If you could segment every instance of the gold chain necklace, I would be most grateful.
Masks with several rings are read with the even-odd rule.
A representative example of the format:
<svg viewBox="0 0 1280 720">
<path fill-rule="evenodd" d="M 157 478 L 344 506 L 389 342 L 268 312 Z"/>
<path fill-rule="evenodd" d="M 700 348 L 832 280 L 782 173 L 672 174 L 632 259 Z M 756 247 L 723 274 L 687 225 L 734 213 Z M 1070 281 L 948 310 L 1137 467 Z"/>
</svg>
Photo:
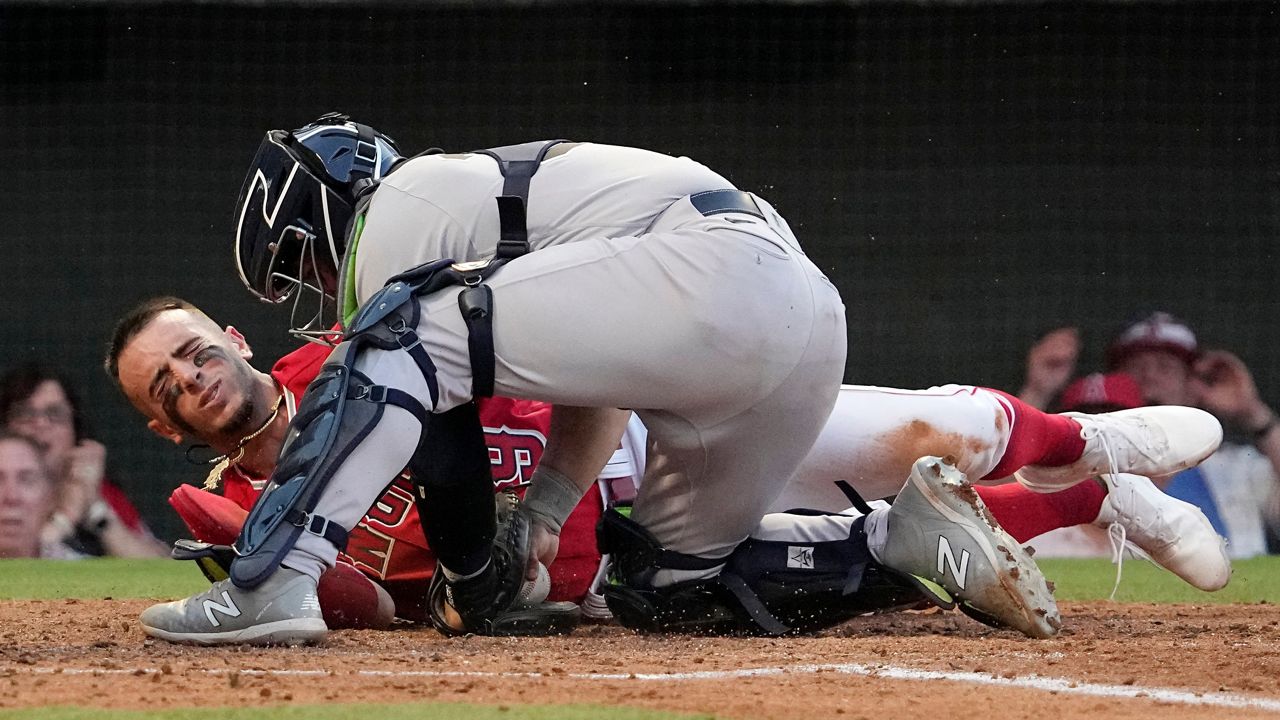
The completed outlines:
<svg viewBox="0 0 1280 720">
<path fill-rule="evenodd" d="M 229 453 L 210 459 L 208 463 L 214 465 L 207 476 L 203 485 L 204 489 L 212 491 L 219 487 L 222 473 L 228 468 L 242 460 L 245 453 L 244 447 L 249 442 L 267 430 L 274 422 L 278 416 L 280 408 L 284 399 L 284 395 L 279 395 L 273 405 L 271 414 L 265 422 L 256 430 L 240 439 L 234 449 Z"/>
</svg>

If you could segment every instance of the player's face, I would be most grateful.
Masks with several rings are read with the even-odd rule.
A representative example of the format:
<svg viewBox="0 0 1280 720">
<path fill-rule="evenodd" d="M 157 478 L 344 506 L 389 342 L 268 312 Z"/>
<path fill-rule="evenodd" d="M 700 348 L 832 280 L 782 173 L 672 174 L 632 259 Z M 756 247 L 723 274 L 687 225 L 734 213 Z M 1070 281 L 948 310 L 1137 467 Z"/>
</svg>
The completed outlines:
<svg viewBox="0 0 1280 720">
<path fill-rule="evenodd" d="M 28 443 L 11 439 L 0 439 L 0 557 L 33 557 L 38 555 L 40 530 L 53 509 L 53 485 L 38 453 Z"/>
<path fill-rule="evenodd" d="M 9 430 L 32 439 L 42 450 L 47 466 L 60 474 L 64 471 L 70 451 L 76 443 L 73 408 L 62 386 L 56 380 L 44 380 L 25 402 L 14 408 L 7 421 Z"/>
<path fill-rule="evenodd" d="M 152 429 L 167 437 L 194 436 L 216 448 L 234 444 L 264 419 L 257 416 L 270 406 L 269 387 L 262 384 L 257 373 L 247 361 L 250 354 L 242 338 L 230 330 L 221 330 L 207 318 L 179 309 L 160 313 L 129 342 L 119 356 L 119 375 L 122 388 L 133 404 L 152 420 Z"/>
<path fill-rule="evenodd" d="M 1145 350 L 1133 354 L 1122 363 L 1120 369 L 1134 378 L 1140 387 L 1146 401 L 1153 404 L 1170 405 L 1191 405 L 1189 380 L 1191 372 L 1185 361 L 1178 356 L 1164 350 Z"/>
</svg>

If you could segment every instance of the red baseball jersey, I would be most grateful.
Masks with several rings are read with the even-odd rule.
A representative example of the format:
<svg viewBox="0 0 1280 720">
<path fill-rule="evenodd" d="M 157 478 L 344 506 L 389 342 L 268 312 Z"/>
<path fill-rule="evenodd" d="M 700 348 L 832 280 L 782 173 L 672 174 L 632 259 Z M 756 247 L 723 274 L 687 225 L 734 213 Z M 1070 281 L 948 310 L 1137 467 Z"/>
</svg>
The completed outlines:
<svg viewBox="0 0 1280 720">
<path fill-rule="evenodd" d="M 414 498 L 413 483 L 403 474 L 390 485 L 350 535 L 347 548 L 340 560 L 349 562 L 385 587 L 396 603 L 398 616 L 425 621 L 426 588 L 436 562 L 424 536 Z M 550 417 L 550 405 L 534 401 L 494 397 L 479 400 L 478 407 L 489 450 L 495 490 L 511 490 L 521 495 L 544 450 Z M 601 492 L 588 492 L 563 527 L 558 556 L 549 569 L 551 583 L 550 600 L 581 601 L 591 585 L 601 562 L 595 539 L 595 526 L 604 508 Z M 309 344 L 279 359 L 270 373 L 282 390 L 287 411 L 291 418 L 304 391 L 330 353 L 327 347 Z M 268 478 L 249 477 L 235 465 L 222 472 L 222 494 L 247 510 L 253 506 Z"/>
</svg>

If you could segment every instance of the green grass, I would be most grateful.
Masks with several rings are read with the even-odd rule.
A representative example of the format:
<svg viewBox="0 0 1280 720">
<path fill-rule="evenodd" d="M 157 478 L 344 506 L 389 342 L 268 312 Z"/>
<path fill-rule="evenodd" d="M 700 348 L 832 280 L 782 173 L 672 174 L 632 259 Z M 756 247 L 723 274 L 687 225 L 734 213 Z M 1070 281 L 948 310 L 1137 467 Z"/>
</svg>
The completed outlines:
<svg viewBox="0 0 1280 720">
<path fill-rule="evenodd" d="M 193 563 L 167 560 L 138 560 L 99 559 L 78 561 L 0 560 L 0 599 L 56 599 L 147 598 L 170 599 L 183 597 L 207 587 L 207 583 Z M 1125 560 L 1122 579 L 1116 601 L 1167 603 L 1280 603 L 1280 556 L 1237 561 L 1231 583 L 1221 591 L 1212 594 L 1195 590 L 1171 574 L 1144 561 Z M 1046 576 L 1056 584 L 1058 598 L 1064 600 L 1094 600 L 1108 598 L 1115 580 L 1115 567 L 1106 559 L 1075 560 L 1043 559 L 1038 562 Z"/>
<path fill-rule="evenodd" d="M 193 562 L 178 562 L 166 559 L 133 560 L 115 559 L 90 559 L 75 561 L 34 560 L 0 560 L 0 599 L 50 599 L 155 598 L 172 599 L 189 595 L 207 587 L 208 583 Z"/>
<path fill-rule="evenodd" d="M 1194 604 L 1257 603 L 1261 602 L 1280 603 L 1280 556 L 1268 556 L 1233 562 L 1234 573 L 1226 588 L 1216 592 L 1203 592 L 1191 587 L 1172 574 L 1146 561 L 1126 560 L 1122 568 L 1122 581 L 1115 597 L 1117 602 L 1140 602 Z M 1090 600 L 1105 599 L 1111 594 L 1117 568 L 1105 559 L 1074 560 L 1058 559 L 1044 559 L 1037 561 L 1046 577 L 1056 584 L 1056 597 L 1060 600 Z"/>
<path fill-rule="evenodd" d="M 574 705 L 542 706 L 515 705 L 511 706 L 495 706 L 443 703 L 417 703 L 392 705 L 354 704 L 300 705 L 250 708 L 220 708 L 135 711 L 66 707 L 49 707 L 26 710 L 0 710 L 0 720 L 35 718 L 42 720 L 346 720 L 353 717 L 367 717 L 385 720 L 539 720 L 655 720 L 708 718 L 712 716 L 663 712 L 616 706 L 609 707 Z"/>
</svg>

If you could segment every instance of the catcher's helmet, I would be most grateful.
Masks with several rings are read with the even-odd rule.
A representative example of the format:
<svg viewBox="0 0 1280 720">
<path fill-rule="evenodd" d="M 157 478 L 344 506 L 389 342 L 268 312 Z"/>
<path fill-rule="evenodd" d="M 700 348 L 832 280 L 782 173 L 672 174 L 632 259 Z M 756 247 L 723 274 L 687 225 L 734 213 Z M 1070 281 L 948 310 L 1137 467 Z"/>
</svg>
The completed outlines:
<svg viewBox="0 0 1280 720">
<path fill-rule="evenodd" d="M 295 131 L 270 130 L 261 144 L 249 170 L 236 205 L 235 261 L 241 280 L 250 291 L 265 302 L 280 303 L 304 288 L 332 296 L 336 288 L 321 279 L 335 274 L 346 248 L 347 232 L 357 196 L 382 179 L 401 157 L 393 139 L 366 125 L 352 122 L 344 114 L 330 113 Z"/>
</svg>

